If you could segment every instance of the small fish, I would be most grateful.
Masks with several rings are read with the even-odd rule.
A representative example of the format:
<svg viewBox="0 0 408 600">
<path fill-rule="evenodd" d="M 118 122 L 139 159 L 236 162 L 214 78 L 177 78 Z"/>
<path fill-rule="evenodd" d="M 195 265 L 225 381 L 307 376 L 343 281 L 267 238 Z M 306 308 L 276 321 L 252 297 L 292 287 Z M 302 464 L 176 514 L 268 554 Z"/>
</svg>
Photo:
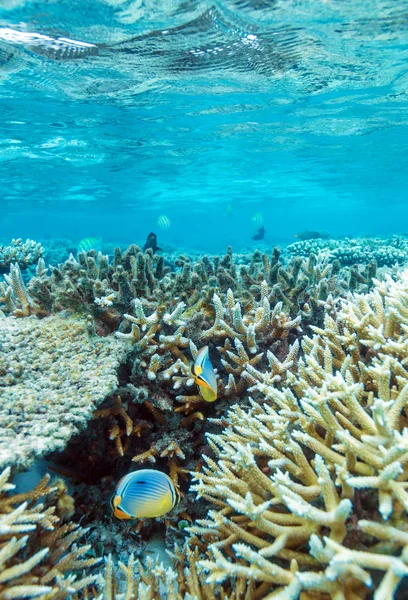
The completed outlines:
<svg viewBox="0 0 408 600">
<path fill-rule="evenodd" d="M 251 219 L 254 224 L 259 227 L 263 225 L 264 221 L 264 220 L 263 216 L 261 212 L 257 212 Z"/>
<path fill-rule="evenodd" d="M 160 229 L 164 230 L 168 230 L 170 228 L 171 224 L 171 222 L 169 218 L 165 215 L 161 215 L 157 220 L 157 225 Z"/>
<path fill-rule="evenodd" d="M 252 240 L 263 240 L 265 236 L 265 230 L 264 226 L 261 226 L 256 233 L 252 236 Z"/>
<path fill-rule="evenodd" d="M 208 346 L 205 346 L 198 351 L 194 362 L 193 368 L 194 382 L 198 385 L 200 394 L 206 402 L 214 402 L 217 398 L 217 381 L 215 372 L 209 357 L 209 353 Z"/>
<path fill-rule="evenodd" d="M 312 239 L 327 239 L 329 238 L 329 234 L 325 233 L 326 232 L 312 231 L 307 231 L 309 230 L 298 233 L 295 234 L 294 237 L 302 241 Z"/>
<path fill-rule="evenodd" d="M 233 203 L 232 205 L 231 203 L 227 205 L 226 210 L 226 216 L 228 217 L 232 217 L 234 213 L 233 207 Z"/>
<path fill-rule="evenodd" d="M 159 250 L 161 250 L 161 249 L 157 244 L 157 237 L 155 233 L 151 232 L 148 236 L 146 240 L 146 242 L 143 249 L 145 251 L 149 249 L 151 249 L 154 253 Z"/>
<path fill-rule="evenodd" d="M 110 502 L 114 516 L 121 520 L 128 519 L 133 519 L 152 518 L 159 517 L 167 513 L 180 501 L 180 497 L 170 477 L 163 472 L 151 469 L 143 469 L 130 473 L 121 479 L 118 483 L 114 494 Z"/>
<path fill-rule="evenodd" d="M 77 253 L 82 252 L 89 252 L 90 250 L 94 250 L 98 251 L 100 250 L 102 245 L 102 241 L 101 238 L 91 237 L 87 237 L 89 238 L 85 238 L 80 241 L 77 247 Z"/>
</svg>

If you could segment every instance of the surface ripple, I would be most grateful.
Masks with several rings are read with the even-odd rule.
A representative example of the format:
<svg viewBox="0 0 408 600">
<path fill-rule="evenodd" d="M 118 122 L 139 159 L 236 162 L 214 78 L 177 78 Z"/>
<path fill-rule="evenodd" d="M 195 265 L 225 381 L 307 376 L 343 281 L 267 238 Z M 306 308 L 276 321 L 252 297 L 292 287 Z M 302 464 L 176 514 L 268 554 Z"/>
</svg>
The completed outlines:
<svg viewBox="0 0 408 600">
<path fill-rule="evenodd" d="M 205 213 L 205 207 L 214 201 L 222 212 L 232 202 L 246 224 L 255 210 L 269 211 L 271 219 L 283 221 L 290 210 L 293 229 L 308 222 L 312 230 L 332 219 L 333 206 L 339 212 L 334 222 L 347 226 L 350 207 L 360 207 L 353 221 L 356 227 L 367 209 L 377 211 L 384 204 L 400 207 L 405 203 L 407 166 L 408 14 L 404 3 L 391 0 L 345 0 L 341 2 L 312 0 L 84 0 L 5 0 L 0 7 L 0 170 L 3 204 L 14 229 L 18 212 L 58 206 L 65 220 L 69 211 L 88 216 L 97 204 L 108 214 L 114 197 L 117 212 L 139 214 L 148 222 L 152 213 L 189 208 L 191 215 Z"/>
</svg>

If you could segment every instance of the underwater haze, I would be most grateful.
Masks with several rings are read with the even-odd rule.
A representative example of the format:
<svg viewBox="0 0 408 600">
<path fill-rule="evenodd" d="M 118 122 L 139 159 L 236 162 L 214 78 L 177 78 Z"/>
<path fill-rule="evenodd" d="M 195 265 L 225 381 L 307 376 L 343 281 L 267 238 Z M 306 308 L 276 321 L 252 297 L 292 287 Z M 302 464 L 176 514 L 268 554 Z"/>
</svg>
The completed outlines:
<svg viewBox="0 0 408 600">
<path fill-rule="evenodd" d="M 408 0 L 0 0 L 0 600 L 273 600 L 408 600 Z"/>
<path fill-rule="evenodd" d="M 331 237 L 371 235 L 384 237 L 407 232 L 408 104 L 408 11 L 403 0 L 211 0 L 2 0 L 0 8 L 0 119 L 1 237 L 66 238 L 77 240 L 93 236 L 117 243 L 143 242 L 152 230 L 163 244 L 209 252 L 218 251 L 231 244 L 235 250 L 255 244 L 251 239 L 262 219 L 266 230 L 265 241 L 270 244 L 291 242 L 295 233 L 307 229 L 328 232 Z"/>
</svg>

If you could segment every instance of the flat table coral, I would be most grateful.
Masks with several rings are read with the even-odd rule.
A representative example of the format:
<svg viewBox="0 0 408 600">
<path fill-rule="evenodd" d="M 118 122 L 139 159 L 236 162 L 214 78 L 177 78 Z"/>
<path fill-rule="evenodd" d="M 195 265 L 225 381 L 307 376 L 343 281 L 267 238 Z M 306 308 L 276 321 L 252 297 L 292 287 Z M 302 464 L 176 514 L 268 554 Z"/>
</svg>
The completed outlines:
<svg viewBox="0 0 408 600">
<path fill-rule="evenodd" d="M 0 387 L 2 399 L 0 409 L 0 468 L 10 465 L 25 468 L 29 466 L 34 458 L 63 447 L 72 435 L 85 425 L 95 409 L 117 386 L 116 372 L 123 355 L 122 345 L 112 337 L 100 338 L 90 332 L 86 320 L 60 314 L 40 320 L 34 317 L 20 318 L 0 317 Z"/>
</svg>

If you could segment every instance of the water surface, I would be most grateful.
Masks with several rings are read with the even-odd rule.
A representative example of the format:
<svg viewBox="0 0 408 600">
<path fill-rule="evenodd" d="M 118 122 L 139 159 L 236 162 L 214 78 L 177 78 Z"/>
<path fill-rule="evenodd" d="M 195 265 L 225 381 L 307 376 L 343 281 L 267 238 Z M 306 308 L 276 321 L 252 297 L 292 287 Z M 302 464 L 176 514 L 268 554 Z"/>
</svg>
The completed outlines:
<svg viewBox="0 0 408 600">
<path fill-rule="evenodd" d="M 43 1 L 3 0 L 0 10 L 0 236 L 59 237 L 103 236 L 107 240 L 135 241 L 154 228 L 164 242 L 211 251 L 232 243 L 237 249 L 248 243 L 257 224 L 250 219 L 259 211 L 264 218 L 268 242 L 293 241 L 293 233 L 303 229 L 325 229 L 334 236 L 405 233 L 407 213 L 408 13 L 404 2 L 389 0 L 300 1 L 230 0 L 216 2 L 177 0 L 53 0 Z M 169 229 L 160 230 L 155 223 L 162 213 L 172 221 Z"/>
</svg>

